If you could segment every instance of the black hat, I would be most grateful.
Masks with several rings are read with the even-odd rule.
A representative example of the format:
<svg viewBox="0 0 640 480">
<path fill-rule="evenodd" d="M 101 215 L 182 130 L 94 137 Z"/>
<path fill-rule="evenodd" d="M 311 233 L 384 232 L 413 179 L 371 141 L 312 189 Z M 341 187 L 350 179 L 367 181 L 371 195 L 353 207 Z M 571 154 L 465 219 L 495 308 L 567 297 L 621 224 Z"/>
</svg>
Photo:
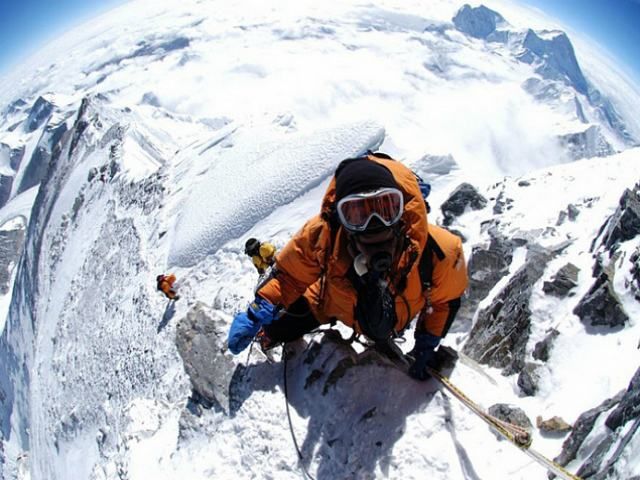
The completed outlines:
<svg viewBox="0 0 640 480">
<path fill-rule="evenodd" d="M 252 256 L 256 255 L 259 253 L 260 243 L 257 239 L 253 238 L 251 238 L 246 241 L 245 246 L 245 254 Z"/>
<path fill-rule="evenodd" d="M 350 194 L 359 193 L 375 190 L 381 188 L 399 188 L 390 170 L 386 167 L 365 157 L 343 160 L 336 170 L 335 174 L 336 184 L 336 200 L 338 201 Z"/>
</svg>

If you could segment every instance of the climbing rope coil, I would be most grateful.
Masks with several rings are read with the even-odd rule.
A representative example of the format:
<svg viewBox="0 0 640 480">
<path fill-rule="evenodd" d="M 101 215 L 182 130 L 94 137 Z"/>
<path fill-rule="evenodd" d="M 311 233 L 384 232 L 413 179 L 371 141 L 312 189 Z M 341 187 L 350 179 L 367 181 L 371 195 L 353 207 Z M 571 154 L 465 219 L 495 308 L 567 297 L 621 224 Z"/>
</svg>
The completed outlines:
<svg viewBox="0 0 640 480">
<path fill-rule="evenodd" d="M 448 390 L 451 394 L 489 425 L 493 430 L 516 446 L 522 451 L 548 470 L 564 480 L 582 480 L 581 478 L 573 474 L 557 463 L 531 448 L 532 440 L 530 432 L 522 427 L 501 420 L 491 415 L 485 411 L 469 398 L 446 377 L 439 372 L 427 366 L 429 374 Z"/>
</svg>

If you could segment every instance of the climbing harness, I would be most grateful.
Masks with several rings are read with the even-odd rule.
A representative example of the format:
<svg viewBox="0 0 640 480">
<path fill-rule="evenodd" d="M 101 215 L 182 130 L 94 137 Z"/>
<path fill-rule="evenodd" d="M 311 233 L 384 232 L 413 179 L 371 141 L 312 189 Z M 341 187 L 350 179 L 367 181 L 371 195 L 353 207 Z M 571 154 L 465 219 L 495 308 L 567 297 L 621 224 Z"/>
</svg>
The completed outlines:
<svg viewBox="0 0 640 480">
<path fill-rule="evenodd" d="M 284 394 L 286 407 L 286 411 L 291 435 L 298 457 L 301 468 L 303 473 L 305 477 L 311 480 L 315 480 L 313 476 L 309 473 L 304 463 L 304 458 L 298 444 L 296 439 L 290 412 L 290 409 L 288 397 L 287 370 L 287 355 L 284 344 L 282 348 L 282 353 L 284 377 Z"/>
<path fill-rule="evenodd" d="M 568 471 L 562 466 L 546 457 L 531 447 L 532 441 L 531 435 L 529 431 L 519 426 L 501 420 L 493 416 L 486 412 L 468 397 L 447 378 L 434 369 L 427 367 L 428 373 L 442 385 L 454 396 L 484 421 L 496 432 L 501 436 L 516 446 L 539 464 L 548 470 L 564 480 L 582 480 L 581 478 Z"/>
</svg>

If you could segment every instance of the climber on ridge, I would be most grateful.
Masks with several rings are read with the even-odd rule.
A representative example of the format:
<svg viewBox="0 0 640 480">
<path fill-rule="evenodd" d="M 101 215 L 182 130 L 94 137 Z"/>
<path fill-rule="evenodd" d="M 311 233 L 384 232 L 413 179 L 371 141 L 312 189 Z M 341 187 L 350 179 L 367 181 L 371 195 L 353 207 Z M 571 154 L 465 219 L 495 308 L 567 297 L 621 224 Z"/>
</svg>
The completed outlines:
<svg viewBox="0 0 640 480">
<path fill-rule="evenodd" d="M 251 257 L 253 263 L 260 275 L 263 275 L 270 266 L 272 266 L 275 260 L 276 248 L 270 242 L 261 242 L 254 238 L 249 238 L 245 244 L 245 254 Z"/>
<path fill-rule="evenodd" d="M 409 375 L 422 381 L 429 377 L 425 368 L 435 360 L 435 349 L 449 329 L 460 306 L 460 298 L 467 285 L 467 272 L 460 238 L 444 229 L 427 223 L 427 209 L 416 177 L 411 170 L 384 154 L 370 152 L 367 156 L 344 160 L 337 168 L 323 199 L 320 213 L 309 220 L 278 254 L 272 272 L 257 290 L 256 297 L 247 310 L 236 315 L 229 330 L 228 347 L 233 354 L 241 353 L 256 336 L 263 350 L 294 340 L 324 324 L 338 320 L 379 346 L 402 334 L 416 316 L 415 341 Z"/>
<path fill-rule="evenodd" d="M 176 279 L 175 275 L 171 273 L 167 275 L 161 274 L 156 277 L 157 285 L 157 290 L 161 291 L 168 299 L 176 301 L 181 297 L 178 295 L 174 286 Z"/>
</svg>

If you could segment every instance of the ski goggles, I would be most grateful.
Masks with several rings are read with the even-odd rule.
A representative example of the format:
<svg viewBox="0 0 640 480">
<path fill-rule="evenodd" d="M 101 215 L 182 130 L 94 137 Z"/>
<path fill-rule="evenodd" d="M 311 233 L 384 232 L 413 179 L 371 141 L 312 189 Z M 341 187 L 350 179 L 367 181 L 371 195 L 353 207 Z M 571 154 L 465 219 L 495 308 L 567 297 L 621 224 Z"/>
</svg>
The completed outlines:
<svg viewBox="0 0 640 480">
<path fill-rule="evenodd" d="M 354 232 L 362 232 L 366 230 L 369 224 L 374 217 L 378 218 L 384 226 L 389 227 L 398 222 L 402 215 L 404 206 L 403 194 L 397 188 L 383 188 L 372 192 L 353 194 L 346 196 L 337 203 L 337 212 L 342 225 L 348 230 Z"/>
</svg>

